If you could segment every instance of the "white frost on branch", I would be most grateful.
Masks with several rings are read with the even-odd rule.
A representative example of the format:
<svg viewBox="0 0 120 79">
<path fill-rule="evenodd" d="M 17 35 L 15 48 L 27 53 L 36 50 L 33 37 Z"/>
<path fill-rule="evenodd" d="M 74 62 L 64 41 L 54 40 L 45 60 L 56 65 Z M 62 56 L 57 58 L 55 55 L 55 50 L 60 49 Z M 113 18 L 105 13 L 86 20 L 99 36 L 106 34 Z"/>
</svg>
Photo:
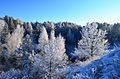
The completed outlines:
<svg viewBox="0 0 120 79">
<path fill-rule="evenodd" d="M 45 27 L 43 26 L 41 30 L 41 32 L 39 36 L 38 43 L 39 41 L 39 46 L 40 50 L 43 50 L 44 46 L 48 43 L 48 35 Z"/>
<path fill-rule="evenodd" d="M 67 57 L 65 53 L 65 41 L 61 35 L 59 35 L 59 36 L 55 38 L 54 34 L 54 30 L 52 30 L 50 37 L 50 39 L 46 45 L 45 44 L 43 52 L 45 53 L 41 56 L 41 54 L 37 54 L 32 57 L 34 58 L 30 58 L 33 60 L 34 64 L 34 66 L 32 67 L 36 68 L 34 69 L 39 68 L 38 72 L 40 72 L 37 74 L 41 74 L 42 78 L 46 78 L 44 77 L 47 76 L 47 78 L 53 78 L 53 76 L 55 76 L 57 68 L 62 67 L 65 65 L 66 65 L 66 60 L 65 58 Z M 36 70 L 34 71 L 32 72 L 34 72 L 38 71 Z"/>
<path fill-rule="evenodd" d="M 95 55 L 100 56 L 104 54 L 105 52 L 105 50 L 107 46 L 107 40 L 105 39 L 106 35 L 105 37 L 106 33 L 107 32 L 100 29 L 96 28 L 98 27 L 97 23 L 92 23 L 90 24 L 85 25 L 87 26 L 82 27 L 82 31 L 81 32 L 82 38 L 78 43 L 78 48 L 75 49 L 75 55 L 79 57 L 79 59 L 85 59 L 90 58 L 90 57 Z"/>
<path fill-rule="evenodd" d="M 24 34 L 24 31 L 23 26 L 17 25 L 17 27 L 12 34 L 9 34 L 7 38 L 8 38 L 7 45 L 6 43 L 7 47 L 7 48 L 9 52 L 13 52 L 18 48 L 19 48 L 22 43 L 22 39 Z"/>
</svg>

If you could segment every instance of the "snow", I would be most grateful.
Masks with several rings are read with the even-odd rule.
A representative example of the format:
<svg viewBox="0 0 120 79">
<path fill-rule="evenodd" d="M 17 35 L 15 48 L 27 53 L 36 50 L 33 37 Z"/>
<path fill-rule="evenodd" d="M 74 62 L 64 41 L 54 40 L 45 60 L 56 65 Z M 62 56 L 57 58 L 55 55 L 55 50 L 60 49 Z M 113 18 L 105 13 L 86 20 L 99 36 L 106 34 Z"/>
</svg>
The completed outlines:
<svg viewBox="0 0 120 79">
<path fill-rule="evenodd" d="M 69 74 L 67 74 L 66 79 L 120 79 L 120 73 L 119 75 L 120 71 L 120 47 L 116 48 L 114 48 L 114 51 L 112 51 L 105 56 L 98 60 L 96 60 L 92 62 L 86 66 L 77 68 L 78 67 L 76 67 L 72 68 L 74 67 L 69 68 Z"/>
</svg>

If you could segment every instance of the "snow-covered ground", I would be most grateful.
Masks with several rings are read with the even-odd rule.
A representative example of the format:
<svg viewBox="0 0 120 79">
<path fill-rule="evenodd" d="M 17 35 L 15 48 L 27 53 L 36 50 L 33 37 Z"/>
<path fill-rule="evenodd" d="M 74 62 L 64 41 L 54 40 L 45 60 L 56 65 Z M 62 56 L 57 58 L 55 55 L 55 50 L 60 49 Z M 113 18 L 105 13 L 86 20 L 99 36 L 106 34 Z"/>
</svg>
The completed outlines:
<svg viewBox="0 0 120 79">
<path fill-rule="evenodd" d="M 116 47 L 118 48 L 113 48 L 115 49 L 110 50 L 110 53 L 104 56 L 100 59 L 94 61 L 84 67 L 78 67 L 80 68 L 76 67 L 73 68 L 72 66 L 71 68 L 66 76 L 66 79 L 120 79 L 120 47 Z"/>
</svg>

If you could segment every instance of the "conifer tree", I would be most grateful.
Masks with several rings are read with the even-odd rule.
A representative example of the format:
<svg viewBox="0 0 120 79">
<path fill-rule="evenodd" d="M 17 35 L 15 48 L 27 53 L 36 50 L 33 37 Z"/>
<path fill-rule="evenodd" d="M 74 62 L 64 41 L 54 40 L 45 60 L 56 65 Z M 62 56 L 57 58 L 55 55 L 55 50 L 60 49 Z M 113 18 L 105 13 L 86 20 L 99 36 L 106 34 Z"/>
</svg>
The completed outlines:
<svg viewBox="0 0 120 79">
<path fill-rule="evenodd" d="M 104 54 L 105 52 L 106 47 L 107 49 L 107 40 L 104 38 L 106 38 L 105 34 L 106 36 L 106 31 L 100 30 L 102 29 L 97 29 L 98 25 L 95 23 L 91 23 L 93 24 L 87 24 L 86 26 L 82 27 L 82 32 L 81 30 L 82 38 L 78 43 L 78 48 L 75 49 L 75 56 L 76 54 L 79 58 L 80 59 L 86 59 L 92 56 L 96 55 L 100 56 Z"/>
<path fill-rule="evenodd" d="M 44 51 L 43 50 L 44 46 L 48 43 L 48 35 L 45 27 L 43 26 L 41 30 L 41 32 L 39 36 L 38 43 L 39 41 L 39 46 L 40 50 Z"/>
<path fill-rule="evenodd" d="M 55 76 L 57 68 L 61 67 L 65 67 L 63 66 L 66 65 L 66 61 L 67 55 L 65 53 L 65 41 L 61 35 L 58 35 L 60 36 L 55 38 L 54 34 L 54 30 L 51 31 L 50 39 L 46 45 L 45 44 L 43 51 L 44 49 L 44 54 L 42 56 L 39 54 L 38 54 L 34 56 L 33 55 L 34 66 L 36 69 L 36 66 L 41 70 L 38 72 L 44 75 L 44 77 L 47 76 L 47 78 L 53 78 Z M 41 71 L 43 72 L 45 73 L 41 73 Z"/>
<path fill-rule="evenodd" d="M 9 52 L 13 52 L 18 48 L 19 48 L 22 43 L 22 39 L 24 34 L 24 30 L 22 26 L 18 25 L 17 26 L 17 27 L 12 34 L 9 34 L 7 38 L 8 39 L 7 42 L 6 46 L 9 51 Z"/>
</svg>

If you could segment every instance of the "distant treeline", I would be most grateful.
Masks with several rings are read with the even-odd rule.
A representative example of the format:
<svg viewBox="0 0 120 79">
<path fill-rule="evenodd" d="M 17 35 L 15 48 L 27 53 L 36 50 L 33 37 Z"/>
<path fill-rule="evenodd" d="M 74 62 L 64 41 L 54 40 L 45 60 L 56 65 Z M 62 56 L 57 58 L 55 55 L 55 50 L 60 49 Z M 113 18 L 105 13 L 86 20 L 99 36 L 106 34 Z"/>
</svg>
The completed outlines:
<svg viewBox="0 0 120 79">
<path fill-rule="evenodd" d="M 54 28 L 55 30 L 55 36 L 58 36 L 60 34 L 64 37 L 66 41 L 65 41 L 67 48 L 71 47 L 68 45 L 74 46 L 72 47 L 76 47 L 78 42 L 78 40 L 82 39 L 81 38 L 80 31 L 81 31 L 81 27 L 83 27 L 83 26 L 68 22 L 61 22 L 57 23 L 49 22 L 50 21 L 42 23 L 36 22 L 32 23 L 34 22 L 26 22 L 22 21 L 19 19 L 15 19 L 12 17 L 6 16 L 1 18 L 1 19 L 5 20 L 5 21 L 8 25 L 8 29 L 11 34 L 13 32 L 17 25 L 18 24 L 23 25 L 23 26 L 25 30 L 25 32 L 24 37 L 26 34 L 30 34 L 31 32 L 30 26 L 32 26 L 33 31 L 32 32 L 34 36 L 34 42 L 37 43 L 38 43 L 39 33 L 40 35 L 41 27 L 43 26 L 47 29 L 48 35 L 50 35 L 51 29 Z M 115 43 L 119 43 L 120 41 L 120 23 L 116 23 L 112 25 L 107 23 L 99 23 L 97 21 L 98 26 L 98 29 L 106 30 L 107 32 L 107 37 L 106 37 L 108 40 L 111 46 L 112 45 Z M 52 25 L 53 23 L 55 27 L 52 27 Z"/>
</svg>

